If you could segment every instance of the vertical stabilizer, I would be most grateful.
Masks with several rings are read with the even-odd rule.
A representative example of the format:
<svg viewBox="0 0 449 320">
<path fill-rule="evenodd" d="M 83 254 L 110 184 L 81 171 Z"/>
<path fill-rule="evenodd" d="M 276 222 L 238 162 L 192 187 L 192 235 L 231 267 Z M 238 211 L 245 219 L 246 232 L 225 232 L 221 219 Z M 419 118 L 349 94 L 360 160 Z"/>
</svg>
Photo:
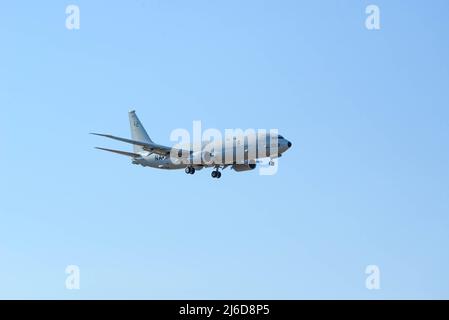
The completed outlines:
<svg viewBox="0 0 449 320">
<path fill-rule="evenodd" d="M 130 123 L 131 135 L 132 139 L 135 140 L 143 142 L 152 142 L 145 129 L 136 114 L 134 110 L 133 110 L 129 112 L 129 119 Z M 142 146 L 134 145 L 134 151 L 135 153 L 143 151 L 143 150 Z"/>
</svg>

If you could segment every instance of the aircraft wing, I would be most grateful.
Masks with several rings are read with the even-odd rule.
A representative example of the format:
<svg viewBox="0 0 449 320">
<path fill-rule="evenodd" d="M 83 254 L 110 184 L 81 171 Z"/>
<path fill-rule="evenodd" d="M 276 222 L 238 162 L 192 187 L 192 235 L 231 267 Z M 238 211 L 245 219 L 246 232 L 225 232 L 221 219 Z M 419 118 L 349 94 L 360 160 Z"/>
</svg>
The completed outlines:
<svg viewBox="0 0 449 320">
<path fill-rule="evenodd" d="M 125 151 L 109 149 L 100 147 L 96 147 L 94 148 L 98 149 L 115 153 L 131 157 L 136 158 L 142 156 L 136 153 L 126 152 Z"/>
<path fill-rule="evenodd" d="M 189 151 L 180 149 L 172 148 L 154 143 L 150 142 L 144 142 L 115 136 L 106 134 L 92 133 L 91 134 L 99 136 L 105 137 L 116 140 L 131 144 L 136 145 L 142 146 L 144 150 L 161 155 L 169 155 L 172 151 L 172 150 L 178 154 L 180 152 L 185 152 L 182 154 L 190 154 Z"/>
</svg>

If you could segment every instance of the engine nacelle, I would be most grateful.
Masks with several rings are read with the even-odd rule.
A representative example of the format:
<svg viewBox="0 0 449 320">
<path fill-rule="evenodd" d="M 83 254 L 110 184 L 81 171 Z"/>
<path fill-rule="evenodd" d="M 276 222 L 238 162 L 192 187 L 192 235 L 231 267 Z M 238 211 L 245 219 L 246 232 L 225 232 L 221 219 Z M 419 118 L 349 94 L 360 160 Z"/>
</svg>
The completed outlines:
<svg viewBox="0 0 449 320">
<path fill-rule="evenodd" d="M 250 163 L 248 164 L 237 164 L 233 165 L 233 169 L 238 172 L 243 171 L 247 171 L 252 170 L 256 168 L 256 164 L 254 163 Z"/>
</svg>

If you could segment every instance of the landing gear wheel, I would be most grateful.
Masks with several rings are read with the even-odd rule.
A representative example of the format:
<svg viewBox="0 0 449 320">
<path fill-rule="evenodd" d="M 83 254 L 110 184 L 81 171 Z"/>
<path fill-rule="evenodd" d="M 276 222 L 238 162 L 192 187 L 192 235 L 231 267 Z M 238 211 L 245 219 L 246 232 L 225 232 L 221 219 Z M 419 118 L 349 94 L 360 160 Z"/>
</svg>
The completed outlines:
<svg viewBox="0 0 449 320">
<path fill-rule="evenodd" d="M 195 168 L 191 167 L 186 167 L 185 170 L 186 174 L 194 174 L 195 172 Z"/>
<path fill-rule="evenodd" d="M 211 174 L 212 179 L 213 178 L 217 178 L 219 173 L 218 171 L 212 171 Z"/>
<path fill-rule="evenodd" d="M 217 171 L 217 176 L 216 177 L 217 179 L 221 178 L 221 172 Z"/>
</svg>

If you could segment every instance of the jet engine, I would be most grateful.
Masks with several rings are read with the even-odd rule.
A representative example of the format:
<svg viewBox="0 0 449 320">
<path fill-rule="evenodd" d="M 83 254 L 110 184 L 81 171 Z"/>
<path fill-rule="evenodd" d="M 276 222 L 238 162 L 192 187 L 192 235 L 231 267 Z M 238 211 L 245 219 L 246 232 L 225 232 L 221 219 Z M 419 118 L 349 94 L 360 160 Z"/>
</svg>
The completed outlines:
<svg viewBox="0 0 449 320">
<path fill-rule="evenodd" d="M 256 164 L 254 163 L 249 163 L 247 164 L 237 164 L 233 165 L 233 169 L 238 172 L 243 171 L 247 171 L 252 170 L 256 168 Z"/>
</svg>

